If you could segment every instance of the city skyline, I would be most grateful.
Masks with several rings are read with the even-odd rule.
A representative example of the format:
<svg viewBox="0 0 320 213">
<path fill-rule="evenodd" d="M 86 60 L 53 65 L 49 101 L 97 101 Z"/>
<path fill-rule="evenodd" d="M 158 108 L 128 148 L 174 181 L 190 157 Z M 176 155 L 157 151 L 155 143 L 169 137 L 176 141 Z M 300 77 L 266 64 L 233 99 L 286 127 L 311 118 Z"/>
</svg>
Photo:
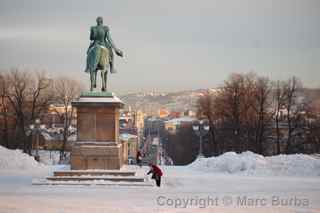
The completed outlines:
<svg viewBox="0 0 320 213">
<path fill-rule="evenodd" d="M 316 0 L 308 0 L 256 1 L 252 0 L 238 1 L 234 0 L 190 2 L 180 1 L 163 1 L 159 2 L 143 1 L 136 2 L 128 1 L 94 1 L 89 3 L 85 1 L 16 1 L 0 1 L 0 66 L 1 70 L 17 67 L 32 69 L 45 70 L 52 76 L 67 75 L 88 83 L 89 75 L 84 73 L 86 52 L 89 44 L 89 27 L 94 25 L 97 14 L 104 16 L 104 23 L 111 28 L 111 34 L 117 46 L 123 50 L 125 55 L 124 59 L 116 58 L 116 66 L 118 73 L 109 77 L 110 90 L 114 92 L 139 91 L 173 91 L 219 87 L 232 72 L 255 72 L 259 75 L 268 77 L 274 80 L 285 80 L 294 75 L 301 79 L 305 87 L 320 87 L 320 65 L 318 61 L 320 57 L 320 30 L 317 23 L 320 18 L 320 2 Z M 91 4 L 101 5 L 98 9 L 88 6 Z"/>
</svg>

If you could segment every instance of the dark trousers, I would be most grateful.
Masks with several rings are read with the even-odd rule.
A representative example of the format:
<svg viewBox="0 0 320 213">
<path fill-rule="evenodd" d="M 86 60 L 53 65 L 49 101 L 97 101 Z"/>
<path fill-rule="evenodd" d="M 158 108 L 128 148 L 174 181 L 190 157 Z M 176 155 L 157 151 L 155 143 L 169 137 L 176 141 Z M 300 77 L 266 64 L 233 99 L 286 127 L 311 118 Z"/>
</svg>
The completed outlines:
<svg viewBox="0 0 320 213">
<path fill-rule="evenodd" d="M 142 166 L 142 161 L 139 159 L 135 160 L 137 161 L 137 166 L 138 164 L 141 168 Z"/>
<path fill-rule="evenodd" d="M 161 184 L 161 176 L 156 175 L 155 178 L 156 184 L 159 188 Z"/>
</svg>

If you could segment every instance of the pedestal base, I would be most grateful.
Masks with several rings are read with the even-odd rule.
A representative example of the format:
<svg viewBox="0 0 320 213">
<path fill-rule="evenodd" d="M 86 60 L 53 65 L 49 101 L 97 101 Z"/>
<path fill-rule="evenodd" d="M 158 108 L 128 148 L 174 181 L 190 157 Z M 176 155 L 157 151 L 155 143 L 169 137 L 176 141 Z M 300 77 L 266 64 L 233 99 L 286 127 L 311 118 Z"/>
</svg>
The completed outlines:
<svg viewBox="0 0 320 213">
<path fill-rule="evenodd" d="M 111 93 L 103 92 L 83 92 L 78 100 L 72 102 L 72 106 L 76 108 L 77 112 L 77 141 L 72 148 L 71 157 L 71 170 L 90 170 L 94 169 L 111 170 L 118 170 L 127 160 L 126 150 L 127 145 L 119 142 L 119 125 L 120 109 L 123 105 L 122 101 Z"/>
<path fill-rule="evenodd" d="M 74 170 L 103 169 L 101 170 L 117 170 L 121 168 L 124 162 L 123 155 L 123 148 L 121 143 L 118 144 L 113 142 L 109 142 L 87 143 L 81 142 L 75 144 L 72 149 L 71 156 L 71 169 Z"/>
</svg>

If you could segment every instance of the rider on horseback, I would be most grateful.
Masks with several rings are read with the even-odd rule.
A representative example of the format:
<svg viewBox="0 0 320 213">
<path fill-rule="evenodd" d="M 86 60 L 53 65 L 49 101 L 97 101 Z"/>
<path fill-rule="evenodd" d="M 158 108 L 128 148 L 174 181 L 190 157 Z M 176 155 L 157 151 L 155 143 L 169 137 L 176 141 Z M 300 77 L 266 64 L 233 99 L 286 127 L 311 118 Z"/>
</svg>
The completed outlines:
<svg viewBox="0 0 320 213">
<path fill-rule="evenodd" d="M 102 17 L 96 18 L 97 26 L 91 27 L 90 34 L 90 40 L 92 41 L 88 49 L 87 54 L 87 65 L 85 71 L 90 73 L 91 86 L 90 90 L 92 91 L 96 86 L 96 75 L 98 70 L 101 70 L 102 84 L 102 91 L 106 91 L 106 87 L 107 75 L 108 67 L 110 67 L 110 72 L 115 74 L 114 65 L 113 49 L 117 55 L 123 57 L 123 53 L 120 49 L 116 48 L 116 47 L 111 38 L 110 33 L 108 26 L 104 26 Z"/>
</svg>

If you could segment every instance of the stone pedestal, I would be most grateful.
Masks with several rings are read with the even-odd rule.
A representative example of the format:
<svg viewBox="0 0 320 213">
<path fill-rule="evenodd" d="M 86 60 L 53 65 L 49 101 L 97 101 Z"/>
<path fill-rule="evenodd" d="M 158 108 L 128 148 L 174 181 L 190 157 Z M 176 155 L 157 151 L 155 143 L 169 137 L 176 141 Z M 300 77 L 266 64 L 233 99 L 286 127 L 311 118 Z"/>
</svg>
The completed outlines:
<svg viewBox="0 0 320 213">
<path fill-rule="evenodd" d="M 123 105 L 122 101 L 111 93 L 103 92 L 88 92 L 86 93 L 82 93 L 80 97 L 77 101 L 72 102 L 72 106 L 76 108 L 77 112 L 77 142 L 73 145 L 71 155 L 71 169 L 76 170 L 99 169 L 120 169 L 126 159 L 123 159 L 125 155 L 124 153 L 125 149 L 123 144 L 119 142 L 119 110 Z"/>
</svg>

